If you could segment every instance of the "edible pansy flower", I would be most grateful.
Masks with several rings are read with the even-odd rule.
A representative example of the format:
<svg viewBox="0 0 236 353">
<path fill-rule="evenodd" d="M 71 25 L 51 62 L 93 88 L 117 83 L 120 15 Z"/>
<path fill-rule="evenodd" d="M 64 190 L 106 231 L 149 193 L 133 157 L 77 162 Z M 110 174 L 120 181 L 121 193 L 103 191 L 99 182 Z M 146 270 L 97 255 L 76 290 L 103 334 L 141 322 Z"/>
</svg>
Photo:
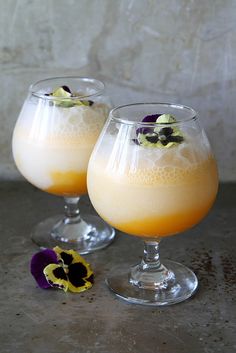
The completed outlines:
<svg viewBox="0 0 236 353">
<path fill-rule="evenodd" d="M 162 115 L 160 114 L 155 114 L 153 115 L 148 115 L 142 119 L 142 122 L 145 123 L 156 123 L 157 119 Z M 137 136 L 139 134 L 144 134 L 151 133 L 153 132 L 153 128 L 151 127 L 143 127 L 145 126 L 141 127 L 136 130 L 136 132 Z"/>
<path fill-rule="evenodd" d="M 53 250 L 49 249 L 45 249 L 33 255 L 30 266 L 31 273 L 35 279 L 40 288 L 49 288 L 51 287 L 46 278 L 43 272 L 44 268 L 50 264 L 58 264 L 57 255 Z"/>
<path fill-rule="evenodd" d="M 182 132 L 175 126 L 169 126 L 168 125 L 177 121 L 172 115 L 168 114 L 163 114 L 161 115 L 157 114 L 149 115 L 144 118 L 141 122 L 146 122 L 155 123 L 155 125 L 151 127 L 144 127 L 138 128 L 136 132 L 138 138 L 134 140 L 135 143 L 142 146 L 151 147 L 157 147 L 161 148 L 165 147 L 169 148 L 180 143 L 184 140 Z M 157 126 L 163 124 L 168 126 L 163 127 L 164 126 Z"/>
<path fill-rule="evenodd" d="M 45 288 L 54 287 L 62 289 L 65 291 L 69 290 L 72 292 L 81 292 L 92 287 L 93 283 L 93 272 L 91 269 L 89 264 L 74 250 L 64 250 L 59 247 L 55 247 L 53 250 L 47 249 L 39 252 L 32 257 L 31 264 L 31 272 L 40 287 Z"/>
<path fill-rule="evenodd" d="M 74 99 L 77 97 L 81 97 L 81 94 L 76 93 L 78 92 L 73 93 L 68 86 L 64 85 L 63 86 L 56 88 L 53 92 L 44 94 L 47 96 L 50 96 L 55 97 L 54 104 L 61 107 L 68 108 L 76 106 L 89 106 L 93 105 L 94 101 L 88 100 Z"/>
</svg>

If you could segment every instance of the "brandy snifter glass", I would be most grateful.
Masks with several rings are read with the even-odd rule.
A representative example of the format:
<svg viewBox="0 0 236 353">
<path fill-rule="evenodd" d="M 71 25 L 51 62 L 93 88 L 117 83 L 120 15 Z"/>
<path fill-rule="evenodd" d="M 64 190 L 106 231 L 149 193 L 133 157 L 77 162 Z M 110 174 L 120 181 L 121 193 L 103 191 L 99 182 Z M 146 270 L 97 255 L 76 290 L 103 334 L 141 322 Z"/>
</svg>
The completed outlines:
<svg viewBox="0 0 236 353">
<path fill-rule="evenodd" d="M 139 236 L 144 242 L 144 254 L 141 262 L 124 272 L 120 271 L 111 275 L 106 281 L 110 289 L 118 296 L 130 302 L 151 305 L 168 305 L 180 302 L 188 298 L 196 291 L 198 284 L 197 276 L 187 267 L 179 263 L 168 260 L 160 261 L 159 252 L 159 245 L 161 240 L 182 232 L 198 224 L 206 215 L 210 209 L 216 197 L 218 186 L 218 177 L 216 163 L 206 136 L 195 111 L 188 107 L 176 104 L 148 103 L 138 103 L 119 107 L 114 109 L 110 112 L 109 118 L 96 144 L 90 159 L 88 169 L 88 190 L 91 202 L 100 216 L 112 226 L 129 235 Z"/>
<path fill-rule="evenodd" d="M 78 204 L 80 196 L 87 193 L 87 185 L 86 181 L 88 161 L 94 145 L 107 118 L 110 108 L 110 99 L 105 95 L 103 83 L 92 78 L 72 77 L 58 77 L 39 81 L 31 86 L 15 126 L 13 134 L 12 146 L 14 159 L 18 169 L 25 178 L 36 187 L 51 194 L 64 197 L 65 203 L 65 214 L 49 218 L 38 224 L 33 231 L 32 240 L 42 248 L 49 248 L 59 245 L 65 248 L 75 249 L 84 254 L 106 247 L 114 238 L 114 230 L 99 217 L 91 214 L 80 215 Z"/>
</svg>

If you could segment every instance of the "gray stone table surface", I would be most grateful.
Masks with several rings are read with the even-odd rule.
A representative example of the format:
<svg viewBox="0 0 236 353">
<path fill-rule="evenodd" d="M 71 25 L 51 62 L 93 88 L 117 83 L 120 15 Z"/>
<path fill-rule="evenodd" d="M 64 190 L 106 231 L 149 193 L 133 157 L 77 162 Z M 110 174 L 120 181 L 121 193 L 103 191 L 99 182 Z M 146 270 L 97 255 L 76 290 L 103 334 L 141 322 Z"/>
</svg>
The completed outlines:
<svg viewBox="0 0 236 353">
<path fill-rule="evenodd" d="M 0 187 L 0 240 L 1 244 L 0 289 L 0 352 L 23 353 L 55 353 L 94 353 L 98 352 L 107 353 L 217 353 L 231 353 L 236 350 L 235 319 L 236 259 L 235 253 L 236 237 L 236 184 L 221 185 L 217 200 L 210 214 L 194 229 L 163 241 L 161 248 L 162 257 L 170 258 L 185 264 L 192 268 L 196 273 L 200 283 L 199 290 L 193 298 L 177 305 L 166 307 L 151 307 L 129 304 L 115 297 L 106 287 L 104 279 L 111 269 L 116 270 L 121 266 L 128 266 L 138 261 L 142 253 L 142 240 L 118 232 L 115 242 L 104 250 L 85 256 L 95 270 L 95 283 L 93 288 L 81 294 L 73 294 L 54 289 L 44 290 L 38 288 L 29 271 L 29 262 L 32 255 L 38 248 L 30 241 L 30 233 L 33 226 L 39 221 L 62 210 L 63 206 L 62 200 L 37 190 L 27 183 L 21 182 L 1 182 Z M 87 197 L 83 197 L 80 202 L 82 211 L 88 208 L 92 211 Z"/>
</svg>

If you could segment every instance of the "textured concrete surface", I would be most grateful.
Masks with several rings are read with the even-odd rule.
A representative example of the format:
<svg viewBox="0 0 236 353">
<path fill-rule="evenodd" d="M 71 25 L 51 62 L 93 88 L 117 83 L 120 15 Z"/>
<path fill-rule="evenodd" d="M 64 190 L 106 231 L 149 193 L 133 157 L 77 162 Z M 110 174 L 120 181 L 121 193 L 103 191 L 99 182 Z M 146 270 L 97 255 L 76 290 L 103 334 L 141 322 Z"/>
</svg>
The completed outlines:
<svg viewBox="0 0 236 353">
<path fill-rule="evenodd" d="M 104 250 L 86 257 L 95 270 L 95 286 L 85 293 L 76 295 L 58 290 L 42 290 L 37 287 L 28 270 L 31 255 L 38 250 L 30 240 L 30 230 L 38 221 L 61 210 L 62 200 L 37 190 L 28 184 L 19 182 L 1 182 L 0 187 L 0 235 L 1 239 L 0 274 L 0 353 L 94 353 L 98 352 L 105 353 L 231 353 L 236 350 L 235 325 L 235 306 L 236 274 L 235 239 L 236 225 L 235 217 L 236 207 L 236 184 L 222 185 L 217 202 L 208 217 L 197 227 L 183 234 L 164 240 L 161 249 L 162 257 L 170 258 L 188 265 L 197 273 L 200 283 L 199 290 L 193 298 L 180 304 L 164 308 L 148 307 L 128 304 L 116 298 L 105 286 L 104 279 L 111 269 L 116 270 L 122 265 L 126 267 L 137 262 L 142 252 L 142 242 L 138 239 L 119 233 L 114 243 Z M 92 209 L 86 197 L 81 200 L 81 210 Z"/>
<path fill-rule="evenodd" d="M 235 61 L 236 49 L 236 24 L 235 20 L 236 4 L 235 0 L 145 0 L 78 0 L 50 0 L 46 1 L 24 0 L 0 0 L 0 90 L 1 94 L 0 117 L 0 175 L 2 179 L 13 179 L 21 177 L 15 168 L 11 155 L 11 133 L 29 85 L 33 81 L 51 76 L 68 74 L 89 75 L 102 79 L 106 84 L 115 104 L 139 101 L 171 101 L 190 105 L 198 111 L 212 143 L 219 165 L 221 180 L 236 180 L 236 154 L 235 133 L 236 125 L 234 100 L 236 95 L 236 65 Z"/>
</svg>

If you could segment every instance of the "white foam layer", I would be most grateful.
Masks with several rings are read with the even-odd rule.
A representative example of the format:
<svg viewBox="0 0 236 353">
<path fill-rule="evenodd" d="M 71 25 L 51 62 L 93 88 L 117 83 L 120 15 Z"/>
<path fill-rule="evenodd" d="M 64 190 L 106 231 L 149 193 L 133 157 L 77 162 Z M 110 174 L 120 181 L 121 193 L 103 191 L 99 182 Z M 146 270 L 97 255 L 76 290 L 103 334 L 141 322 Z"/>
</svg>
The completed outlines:
<svg viewBox="0 0 236 353">
<path fill-rule="evenodd" d="M 32 140 L 36 143 L 39 143 L 43 141 L 43 143 L 57 143 L 57 138 L 59 143 L 71 144 L 77 142 L 77 143 L 86 141 L 86 135 L 94 135 L 98 136 L 103 126 L 108 114 L 108 109 L 107 105 L 100 103 L 95 103 L 91 106 L 75 106 L 70 108 L 66 108 L 55 106 L 50 106 L 47 101 L 47 105 L 42 99 L 38 105 L 28 102 L 24 105 L 14 131 L 15 135 L 20 134 L 24 135 L 25 138 Z"/>
<path fill-rule="evenodd" d="M 157 148 L 143 147 L 135 144 L 131 138 L 123 138 L 119 139 L 114 136 L 110 135 L 105 136 L 102 143 L 99 147 L 99 152 L 96 156 L 99 162 L 93 160 L 93 163 L 101 166 L 108 174 L 116 176 L 120 178 L 127 178 L 131 181 L 135 181 L 148 184 L 160 180 L 164 181 L 171 180 L 180 180 L 185 178 L 206 161 L 211 157 L 210 147 L 205 135 L 201 132 L 190 135 L 185 131 L 184 138 L 184 142 L 170 148 Z"/>
</svg>

